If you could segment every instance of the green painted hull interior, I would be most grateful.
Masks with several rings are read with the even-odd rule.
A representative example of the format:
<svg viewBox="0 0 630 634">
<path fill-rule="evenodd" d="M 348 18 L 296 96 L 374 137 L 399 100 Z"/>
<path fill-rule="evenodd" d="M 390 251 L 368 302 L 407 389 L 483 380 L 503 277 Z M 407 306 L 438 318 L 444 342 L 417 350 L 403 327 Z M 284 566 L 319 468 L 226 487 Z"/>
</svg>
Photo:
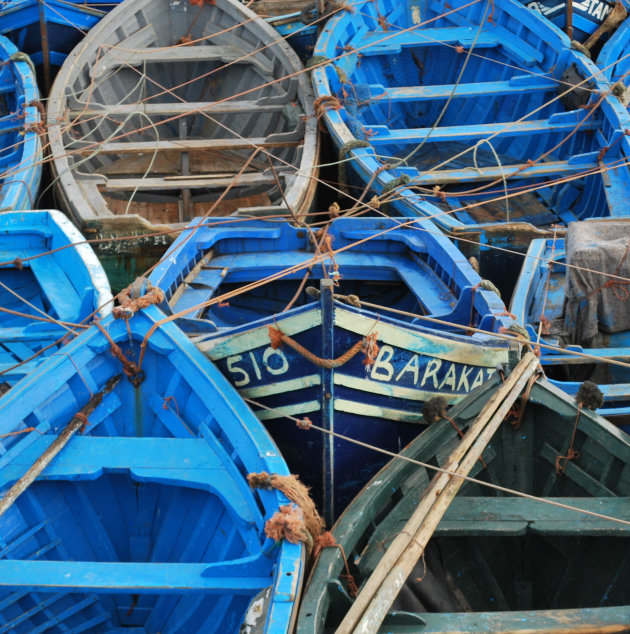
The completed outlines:
<svg viewBox="0 0 630 634">
<path fill-rule="evenodd" d="M 630 526 L 512 495 L 467 480 L 451 504 L 381 629 L 391 632 L 577 631 L 579 627 L 600 627 L 604 631 L 622 631 L 618 626 L 630 623 Z M 509 414 L 483 453 L 484 466 L 479 460 L 469 476 L 500 486 L 630 521 L 630 442 L 626 436 L 594 413 L 582 409 L 574 443 L 580 458 L 567 463 L 565 475 L 555 473 L 556 456 L 568 453 L 577 412 L 576 404 L 543 379 L 532 388 L 519 429 L 514 428 Z M 435 471 L 395 458 L 372 479 L 338 521 L 332 533 L 344 550 L 357 586 L 362 586 L 415 509 Z M 301 632 L 335 631 L 352 601 L 348 593 L 340 549 L 330 548 L 323 551 L 314 570 L 302 604 L 297 631 Z M 404 455 L 433 466 L 443 466 L 460 439 L 450 422 L 443 420 L 431 426 L 407 447 Z M 495 377 L 448 412 L 464 432 L 475 419 L 501 379 Z"/>
</svg>

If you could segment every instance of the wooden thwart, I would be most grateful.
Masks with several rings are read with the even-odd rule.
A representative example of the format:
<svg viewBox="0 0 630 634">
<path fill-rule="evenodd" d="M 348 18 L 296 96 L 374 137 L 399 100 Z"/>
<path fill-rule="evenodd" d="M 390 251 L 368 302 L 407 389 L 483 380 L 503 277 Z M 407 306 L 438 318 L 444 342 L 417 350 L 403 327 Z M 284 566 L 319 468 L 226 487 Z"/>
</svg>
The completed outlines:
<svg viewBox="0 0 630 634">
<path fill-rule="evenodd" d="M 443 468 L 460 476 L 455 477 L 443 472 L 437 473 L 408 522 L 394 540 L 364 586 L 337 630 L 335 634 L 349 634 L 353 632 L 376 633 L 449 505 L 492 437 L 530 378 L 540 365 L 534 353 L 528 352 L 505 381 L 486 404 L 460 443 L 451 454 Z"/>
</svg>

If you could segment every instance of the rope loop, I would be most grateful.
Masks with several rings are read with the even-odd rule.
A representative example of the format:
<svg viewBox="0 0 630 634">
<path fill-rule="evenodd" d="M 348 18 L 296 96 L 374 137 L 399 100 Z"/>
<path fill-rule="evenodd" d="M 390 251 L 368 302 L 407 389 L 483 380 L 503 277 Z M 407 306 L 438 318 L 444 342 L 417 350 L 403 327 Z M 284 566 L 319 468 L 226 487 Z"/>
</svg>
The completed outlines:
<svg viewBox="0 0 630 634">
<path fill-rule="evenodd" d="M 284 343 L 306 359 L 318 367 L 326 369 L 332 369 L 340 367 L 350 360 L 359 352 L 364 350 L 367 345 L 364 338 L 358 341 L 342 355 L 334 359 L 324 359 L 316 355 L 300 344 L 291 337 L 285 334 L 277 327 L 269 325 L 268 330 L 272 348 L 277 349 Z"/>
<path fill-rule="evenodd" d="M 372 146 L 368 141 L 357 139 L 352 139 L 341 146 L 338 153 L 339 166 L 338 167 L 338 175 L 339 187 L 344 194 L 349 195 L 348 183 L 347 168 L 345 160 L 347 155 L 351 150 L 361 148 L 368 148 Z"/>
<path fill-rule="evenodd" d="M 358 594 L 358 587 L 354 578 L 350 571 L 345 552 L 342 546 L 337 543 L 331 532 L 327 531 L 315 539 L 313 554 L 314 561 L 316 560 L 324 548 L 334 547 L 339 548 L 344 562 L 345 570 L 345 574 L 339 574 L 340 578 L 346 580 L 348 588 L 348 594 L 354 599 Z"/>
<path fill-rule="evenodd" d="M 112 355 L 120 361 L 123 367 L 123 371 L 133 385 L 137 387 L 144 381 L 145 377 L 144 371 L 139 369 L 135 362 L 128 359 L 124 354 L 121 349 L 114 341 L 111 336 L 100 323 L 99 319 L 95 316 L 94 323 L 103 334 L 109 343 Z"/>
<path fill-rule="evenodd" d="M 153 304 L 158 304 L 164 301 L 164 294 L 161 289 L 152 285 L 152 283 L 143 277 L 139 277 L 129 286 L 119 293 L 119 305 L 113 309 L 113 314 L 114 318 L 127 320 L 131 318 L 134 313 Z"/>
<path fill-rule="evenodd" d="M 87 416 L 83 413 L 82 412 L 78 412 L 72 417 L 82 421 L 82 424 L 79 430 L 81 432 L 79 433 L 84 433 L 86 428 L 89 424 Z"/>
<path fill-rule="evenodd" d="M 410 181 L 410 176 L 403 174 L 387 182 L 383 187 L 381 192 L 381 196 L 382 196 L 392 191 L 401 186 L 407 185 Z"/>
</svg>

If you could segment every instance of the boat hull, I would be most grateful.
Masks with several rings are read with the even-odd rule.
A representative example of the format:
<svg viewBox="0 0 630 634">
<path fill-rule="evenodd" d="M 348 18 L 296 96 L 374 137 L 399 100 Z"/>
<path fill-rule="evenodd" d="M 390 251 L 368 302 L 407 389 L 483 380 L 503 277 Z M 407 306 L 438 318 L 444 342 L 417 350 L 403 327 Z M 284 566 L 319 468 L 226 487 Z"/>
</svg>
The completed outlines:
<svg viewBox="0 0 630 634">
<path fill-rule="evenodd" d="M 0 518 L 5 554 L 0 563 L 0 615 L 13 632 L 29 632 L 62 626 L 76 631 L 107 632 L 122 628 L 142 628 L 145 632 L 237 630 L 245 619 L 253 632 L 289 632 L 303 572 L 303 546 L 266 538 L 264 524 L 288 500 L 276 490 L 254 491 L 245 478 L 251 471 L 289 475 L 286 466 L 264 429 L 227 383 L 174 325 L 159 326 L 163 314 L 153 306 L 125 321 L 108 318 L 100 322 L 108 337 L 96 325 L 40 366 L 0 400 L 3 454 L 0 464 L 0 487 L 5 492 L 82 412 L 88 421 L 62 448 L 59 454 Z M 141 370 L 124 372 L 119 353 L 138 362 L 141 342 L 149 336 Z M 110 340 L 121 350 L 114 357 Z"/>
<path fill-rule="evenodd" d="M 508 423 L 515 420 L 511 414 L 493 436 L 469 475 L 477 480 L 465 482 L 448 507 L 424 553 L 379 631 L 458 632 L 499 631 L 531 632 L 622 631 L 627 627 L 630 602 L 625 579 L 630 536 L 627 525 L 518 496 L 514 491 L 628 521 L 626 477 L 619 470 L 614 477 L 607 467 L 630 460 L 630 443 L 626 435 L 597 415 L 582 408 L 575 432 L 577 404 L 547 381 L 540 378 L 531 388 L 525 408 L 518 430 Z M 372 479 L 333 527 L 333 537 L 342 548 L 355 582 L 360 588 L 385 554 L 389 540 L 401 531 L 418 504 L 438 466 L 442 467 L 460 441 L 449 420 L 436 422 L 401 453 L 410 460 L 394 459 Z M 346 584 L 346 572 L 340 548 L 324 548 L 312 574 L 301 607 L 297 629 L 298 633 L 334 631 L 352 603 Z M 501 382 L 496 376 L 449 411 L 449 416 L 466 433 Z M 567 462 L 565 473 L 556 473 L 556 456 L 564 456 L 571 445 L 581 454 Z M 508 488 L 500 494 L 482 485 L 486 482 Z"/>
</svg>

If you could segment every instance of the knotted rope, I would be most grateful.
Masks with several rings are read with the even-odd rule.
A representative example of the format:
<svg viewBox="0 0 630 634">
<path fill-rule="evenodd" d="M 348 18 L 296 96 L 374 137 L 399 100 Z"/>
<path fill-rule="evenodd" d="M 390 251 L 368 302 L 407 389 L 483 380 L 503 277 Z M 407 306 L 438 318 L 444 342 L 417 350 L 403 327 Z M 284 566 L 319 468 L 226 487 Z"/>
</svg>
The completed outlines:
<svg viewBox="0 0 630 634">
<path fill-rule="evenodd" d="M 100 323 L 99 319 L 95 316 L 94 323 L 103 334 L 109 343 L 112 354 L 122 363 L 123 371 L 133 385 L 137 387 L 142 383 L 145 377 L 144 372 L 139 369 L 135 362 L 128 359 L 124 354 L 121 349 L 114 341 L 111 336 Z"/>
<path fill-rule="evenodd" d="M 151 282 L 147 280 L 143 277 L 139 277 L 129 286 L 120 292 L 118 296 L 119 300 L 119 305 L 113 309 L 113 318 L 129 320 L 134 313 L 153 304 L 158 304 L 164 301 L 164 293 L 160 288 L 153 286 Z M 144 289 L 144 294 L 141 294 Z"/>
<path fill-rule="evenodd" d="M 247 479 L 251 488 L 268 490 L 275 489 L 283 493 L 293 503 L 293 510 L 289 507 L 281 507 L 267 523 L 265 529 L 267 536 L 278 541 L 283 536 L 293 543 L 301 541 L 307 544 L 308 552 L 312 549 L 314 541 L 321 535 L 325 527 L 324 522 L 318 512 L 306 486 L 294 475 L 283 476 L 264 472 L 248 474 Z M 273 536 L 281 535 L 279 539 Z M 298 508 L 301 514 L 297 512 Z"/>
<path fill-rule="evenodd" d="M 340 367 L 353 358 L 357 353 L 375 345 L 375 341 L 369 341 L 365 338 L 358 341 L 342 355 L 334 359 L 324 359 L 316 355 L 289 336 L 282 332 L 279 328 L 269 325 L 268 331 L 272 349 L 279 349 L 283 343 L 287 345 L 306 359 L 318 367 L 326 369 L 332 369 Z"/>
<path fill-rule="evenodd" d="M 339 187 L 344 194 L 349 195 L 348 185 L 347 168 L 346 161 L 345 163 L 346 156 L 352 149 L 365 148 L 371 147 L 370 143 L 366 141 L 358 139 L 354 139 L 342 145 L 339 150 L 338 157 L 339 162 L 338 173 Z"/>
<path fill-rule="evenodd" d="M 327 531 L 320 536 L 315 540 L 315 544 L 313 552 L 313 560 L 315 561 L 324 548 L 333 547 L 339 548 L 343 559 L 346 572 L 345 574 L 340 574 L 339 577 L 346 580 L 348 588 L 348 594 L 354 599 L 358 594 L 358 587 L 354 578 L 350 571 L 345 552 L 342 546 L 336 542 L 331 532 Z"/>
<path fill-rule="evenodd" d="M 579 388 L 575 399 L 578 404 L 578 407 L 572 433 L 570 444 L 566 456 L 557 455 L 555 461 L 555 469 L 557 474 L 564 474 L 569 461 L 580 459 L 580 451 L 574 449 L 574 443 L 578 424 L 581 412 L 583 407 L 592 410 L 597 409 L 603 405 L 604 401 L 603 394 L 595 383 L 590 381 L 584 381 Z"/>
</svg>

